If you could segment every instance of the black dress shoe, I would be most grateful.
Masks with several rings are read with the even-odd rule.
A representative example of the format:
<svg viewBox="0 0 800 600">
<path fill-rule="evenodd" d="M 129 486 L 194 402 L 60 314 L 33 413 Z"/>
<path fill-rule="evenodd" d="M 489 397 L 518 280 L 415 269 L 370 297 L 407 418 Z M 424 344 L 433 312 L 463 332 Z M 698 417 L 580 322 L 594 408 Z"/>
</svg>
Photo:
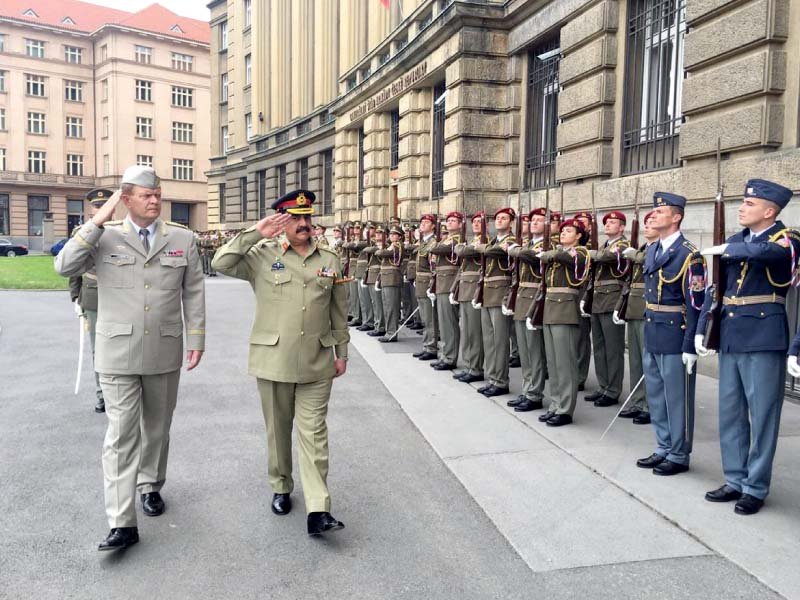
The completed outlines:
<svg viewBox="0 0 800 600">
<path fill-rule="evenodd" d="M 139 541 L 138 531 L 138 527 L 123 527 L 121 528 L 112 528 L 106 538 L 98 546 L 98 551 L 107 551 L 123 549 L 135 544 Z"/>
<path fill-rule="evenodd" d="M 271 505 L 271 509 L 274 514 L 279 515 L 286 515 L 290 513 L 292 506 L 291 498 L 289 493 L 274 493 Z"/>
<path fill-rule="evenodd" d="M 594 401 L 594 406 L 599 407 L 608 407 L 619 403 L 619 398 L 612 398 L 606 395 L 602 395 L 601 397 Z"/>
<path fill-rule="evenodd" d="M 437 354 L 432 352 L 423 352 L 418 358 L 419 360 L 424 361 L 428 361 L 433 360 L 437 358 Z"/>
<path fill-rule="evenodd" d="M 728 502 L 742 498 L 742 493 L 725 484 L 717 489 L 710 491 L 705 494 L 705 500 L 712 502 Z"/>
<path fill-rule="evenodd" d="M 743 494 L 739 500 L 736 503 L 734 510 L 736 514 L 747 515 L 751 515 L 756 513 L 764 506 L 764 500 L 748 494 Z"/>
<path fill-rule="evenodd" d="M 632 419 L 636 417 L 640 414 L 640 410 L 636 408 L 629 408 L 620 412 L 619 415 L 620 418 L 627 418 Z"/>
<path fill-rule="evenodd" d="M 398 341 L 397 336 L 398 335 L 395 335 L 391 336 L 386 336 L 379 338 L 379 342 L 384 343 L 391 343 L 396 342 Z"/>
<path fill-rule="evenodd" d="M 381 337 L 386 335 L 386 334 L 385 330 L 375 330 L 368 332 L 367 335 L 373 337 Z"/>
<path fill-rule="evenodd" d="M 144 514 L 148 516 L 159 516 L 165 511 L 165 504 L 159 492 L 149 492 L 141 495 L 142 506 Z"/>
<path fill-rule="evenodd" d="M 548 411 L 538 417 L 538 421 L 542 422 L 546 422 L 556 414 L 556 413 L 552 411 Z"/>
<path fill-rule="evenodd" d="M 541 409 L 543 406 L 541 401 L 534 401 L 530 399 L 525 399 L 525 401 L 514 407 L 514 412 L 527 412 Z"/>
<path fill-rule="evenodd" d="M 572 423 L 573 421 L 572 417 L 567 414 L 555 414 L 547 420 L 546 423 L 547 426 L 556 427 L 567 425 Z"/>
<path fill-rule="evenodd" d="M 425 355 L 425 351 L 424 350 L 412 354 L 412 357 L 416 358 L 420 358 L 424 353 Z"/>
<path fill-rule="evenodd" d="M 583 383 L 579 383 L 578 387 L 578 391 L 581 392 L 585 390 L 585 384 Z"/>
<path fill-rule="evenodd" d="M 509 364 L 509 368 L 519 368 L 521 367 L 521 363 L 520 359 L 518 357 L 510 359 Z"/>
<path fill-rule="evenodd" d="M 486 391 L 490 389 L 491 387 L 495 387 L 491 383 L 477 389 L 477 392 L 482 394 Z"/>
<path fill-rule="evenodd" d="M 523 395 L 519 395 L 519 396 L 508 401 L 506 402 L 507 406 L 511 407 L 515 407 L 523 403 L 526 399 L 527 398 Z"/>
<path fill-rule="evenodd" d="M 93 410 L 97 413 L 104 413 L 105 411 L 105 404 L 104 399 L 100 398 L 97 402 Z"/>
<path fill-rule="evenodd" d="M 649 412 L 641 411 L 637 416 L 633 418 L 633 423 L 639 425 L 645 425 L 651 423 L 651 418 Z"/>
<path fill-rule="evenodd" d="M 602 391 L 598 390 L 598 391 L 588 394 L 584 396 L 584 400 L 593 402 L 598 399 L 602 397 L 603 395 Z"/>
<path fill-rule="evenodd" d="M 504 387 L 492 386 L 482 394 L 487 397 L 491 397 L 508 394 L 509 392 L 509 387 Z"/>
<path fill-rule="evenodd" d="M 351 327 L 358 327 L 362 325 L 362 322 L 359 320 L 354 320 L 350 322 L 347 324 Z"/>
<path fill-rule="evenodd" d="M 636 460 L 636 465 L 641 468 L 645 468 L 650 469 L 658 465 L 664 461 L 665 457 L 660 455 L 655 452 L 648 457 Z"/>
<path fill-rule="evenodd" d="M 416 334 L 422 336 L 424 333 L 424 331 L 419 329 L 415 331 Z"/>
<path fill-rule="evenodd" d="M 457 371 L 452 374 L 452 378 L 458 380 L 467 375 L 469 373 L 466 371 Z"/>
<path fill-rule="evenodd" d="M 424 324 L 420 323 L 412 323 L 408 325 L 407 324 L 407 328 L 411 330 L 419 330 L 424 329 Z"/>
<path fill-rule="evenodd" d="M 484 376 L 480 375 L 466 374 L 459 378 L 460 381 L 466 383 L 471 383 L 485 380 L 484 379 Z"/>
<path fill-rule="evenodd" d="M 308 514 L 307 521 L 307 530 L 309 536 L 318 536 L 328 531 L 333 531 L 344 528 L 344 524 L 336 519 L 328 512 L 312 512 Z"/>
<path fill-rule="evenodd" d="M 689 470 L 689 466 L 676 463 L 669 460 L 665 460 L 653 469 L 653 474 L 664 476 L 670 476 L 679 474 Z"/>
<path fill-rule="evenodd" d="M 365 324 L 359 325 L 361 326 L 356 327 L 357 331 L 370 331 L 374 329 L 374 326 L 369 325 Z"/>
<path fill-rule="evenodd" d="M 434 366 L 433 365 L 434 370 L 441 371 L 448 371 L 452 370 L 456 368 L 456 365 L 450 364 L 443 362 L 439 362 L 439 363 Z"/>
</svg>

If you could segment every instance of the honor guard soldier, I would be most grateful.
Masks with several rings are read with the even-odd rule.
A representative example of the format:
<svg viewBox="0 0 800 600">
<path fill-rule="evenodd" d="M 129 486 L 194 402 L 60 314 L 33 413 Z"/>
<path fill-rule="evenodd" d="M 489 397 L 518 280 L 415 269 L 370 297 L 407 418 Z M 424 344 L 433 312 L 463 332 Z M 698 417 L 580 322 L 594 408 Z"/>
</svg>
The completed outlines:
<svg viewBox="0 0 800 600">
<path fill-rule="evenodd" d="M 225 274 L 251 282 L 256 298 L 256 313 L 250 339 L 248 372 L 256 377 L 267 431 L 269 481 L 274 492 L 271 508 L 276 515 L 287 515 L 292 507 L 290 495 L 294 486 L 292 475 L 292 428 L 296 421 L 299 444 L 300 472 L 307 515 L 307 534 L 314 536 L 344 527 L 330 513 L 331 502 L 327 484 L 329 459 L 326 417 L 333 379 L 345 373 L 349 338 L 346 320 L 348 290 L 336 252 L 317 246 L 311 234 L 314 194 L 305 190 L 294 190 L 271 204 L 276 213 L 268 216 L 235 237 L 218 252 L 214 261 L 216 268 Z"/>
<path fill-rule="evenodd" d="M 325 248 L 329 248 L 330 246 L 326 236 L 326 226 L 319 224 L 314 224 L 314 239 L 316 243 L 319 247 Z"/>
<path fill-rule="evenodd" d="M 517 242 L 511 231 L 511 225 L 516 215 L 512 208 L 506 207 L 498 210 L 494 216 L 496 236 L 486 244 L 478 244 L 476 248 L 478 252 L 486 256 L 486 269 L 483 279 L 483 300 L 481 308 L 481 322 L 486 370 L 485 374 L 489 383 L 477 391 L 488 397 L 492 397 L 509 393 L 509 366 L 511 317 L 503 313 L 502 305 L 511 285 L 511 270 L 507 250 L 510 245 Z"/>
<path fill-rule="evenodd" d="M 687 471 L 689 466 L 694 424 L 695 366 L 697 359 L 694 346 L 694 337 L 705 294 L 705 262 L 691 243 L 683 235 L 680 229 L 684 214 L 686 199 L 679 195 L 663 192 L 655 192 L 651 221 L 653 230 L 659 233 L 659 241 L 648 248 L 644 266 L 645 296 L 645 339 L 644 368 L 647 397 L 657 444 L 656 451 L 648 457 L 637 461 L 637 466 L 652 469 L 654 474 L 669 476 Z"/>
<path fill-rule="evenodd" d="M 624 376 L 625 326 L 615 324 L 612 319 L 614 309 L 621 295 L 622 288 L 630 267 L 629 261 L 622 256 L 622 252 L 630 246 L 623 233 L 626 223 L 626 216 L 621 211 L 612 211 L 603 216 L 602 221 L 607 240 L 599 250 L 590 252 L 594 265 L 594 297 L 591 309 L 591 329 L 595 371 L 600 389 L 584 398 L 599 407 L 607 407 L 618 403 Z"/>
<path fill-rule="evenodd" d="M 580 322 L 580 334 L 578 348 L 579 391 L 583 391 L 585 387 L 591 360 L 592 348 L 592 323 L 591 316 L 583 316 Z M 584 237 L 588 246 L 591 237 L 593 213 L 587 211 L 580 211 L 574 215 L 574 219 L 581 223 L 583 228 L 586 233 Z M 554 243 L 558 245 L 558 240 Z M 553 231 L 557 231 L 556 227 Z"/>
<path fill-rule="evenodd" d="M 511 245 L 508 252 L 510 257 L 519 259 L 519 284 L 513 318 L 513 324 L 517 335 L 523 379 L 522 392 L 516 399 L 508 401 L 507 405 L 513 407 L 516 412 L 525 412 L 541 409 L 543 405 L 543 396 L 547 371 L 543 333 L 541 329 L 530 330 L 526 326 L 526 318 L 542 283 L 542 273 L 540 261 L 537 255 L 543 250 L 546 212 L 544 208 L 536 208 L 527 215 L 529 234 L 522 245 Z"/>
<path fill-rule="evenodd" d="M 377 251 L 385 247 L 386 232 L 383 226 L 378 226 L 375 230 L 372 240 L 372 245 L 365 249 L 368 255 L 368 262 L 367 271 L 364 282 L 368 290 L 374 317 L 374 330 L 366 333 L 372 337 L 380 337 L 386 335 L 386 328 L 384 315 L 380 281 L 381 267 L 381 260 L 376 254 Z"/>
<path fill-rule="evenodd" d="M 340 252 L 341 246 L 343 242 L 343 237 L 344 231 L 342 225 L 335 225 L 333 229 L 333 238 L 334 236 L 333 248 L 337 253 L 340 257 L 341 261 L 341 256 Z"/>
<path fill-rule="evenodd" d="M 358 267 L 357 262 L 358 252 L 354 247 L 361 239 L 361 235 L 362 227 L 360 222 L 356 221 L 350 226 L 350 233 L 342 246 L 345 255 L 346 273 L 351 280 L 348 284 L 348 325 L 354 327 L 358 327 L 362 325 L 362 316 L 361 307 L 359 299 L 359 281 L 355 276 Z"/>
<path fill-rule="evenodd" d="M 362 324 L 356 328 L 359 331 L 371 331 L 375 328 L 376 320 L 368 286 L 365 283 L 370 255 L 368 250 L 372 244 L 372 236 L 375 230 L 375 225 L 371 223 L 367 223 L 365 229 L 365 239 L 359 239 L 353 243 L 353 249 L 357 254 L 355 276 L 358 286 L 358 295 L 362 319 Z"/>
<path fill-rule="evenodd" d="M 644 276 L 643 271 L 647 248 L 652 244 L 658 241 L 659 235 L 651 226 L 651 218 L 654 213 L 650 212 L 645 215 L 643 220 L 645 243 L 639 248 L 630 247 L 623 251 L 623 255 L 630 261 L 633 270 L 628 299 L 628 305 L 624 321 L 619 319 L 618 313 L 620 302 L 615 310 L 614 317 L 615 323 L 626 326 L 626 336 L 629 359 L 629 376 L 630 386 L 635 386 L 643 376 L 644 334 L 644 314 L 645 310 L 644 287 Z M 620 412 L 619 416 L 623 418 L 630 418 L 636 424 L 651 424 L 651 419 L 646 397 L 646 387 L 643 380 L 631 397 L 630 406 Z"/>
<path fill-rule="evenodd" d="M 384 248 L 377 250 L 375 254 L 380 260 L 380 283 L 385 325 L 385 335 L 378 340 L 383 343 L 396 342 L 399 323 L 401 300 L 401 293 L 403 282 L 403 274 L 401 270 L 403 255 L 403 231 L 397 226 L 393 226 L 389 231 L 389 244 Z"/>
<path fill-rule="evenodd" d="M 405 232 L 406 240 L 404 246 L 403 269 L 404 277 L 403 296 L 404 308 L 402 317 L 404 321 L 411 318 L 407 326 L 407 329 L 419 332 L 424 328 L 418 308 L 418 304 L 415 292 L 416 264 L 416 257 L 418 249 L 418 243 L 416 237 L 418 233 L 416 228 L 410 224 Z"/>
<path fill-rule="evenodd" d="M 161 220 L 161 183 L 151 167 L 133 166 L 124 171 L 121 187 L 67 243 L 57 257 L 55 267 L 62 276 L 78 275 L 95 267 L 98 286 L 98 307 L 96 365 L 105 401 L 108 426 L 103 447 L 103 466 L 106 512 L 111 531 L 98 549 L 102 551 L 120 549 L 139 542 L 134 496 L 139 489 L 144 514 L 158 517 L 166 508 L 160 493 L 166 478 L 170 427 L 176 403 L 185 336 L 188 350 L 187 371 L 199 365 L 204 347 L 205 327 L 204 279 L 193 233 L 183 226 Z M 129 215 L 122 221 L 110 221 L 120 200 L 125 204 Z"/>
<path fill-rule="evenodd" d="M 437 220 L 436 216 L 431 214 L 425 214 L 421 216 L 419 225 L 420 239 L 416 254 L 415 267 L 415 296 L 418 302 L 420 315 L 424 326 L 423 335 L 423 350 L 412 355 L 416 358 L 425 361 L 433 360 L 438 358 L 438 329 L 437 318 L 433 302 L 429 295 L 429 289 L 431 281 L 430 251 L 436 244 L 436 238 L 434 232 Z"/>
<path fill-rule="evenodd" d="M 479 212 L 471 216 L 472 240 L 468 245 L 465 241 L 456 246 L 456 254 L 462 259 L 458 277 L 451 292 L 454 300 L 459 303 L 460 321 L 461 358 L 466 368 L 462 371 L 454 374 L 454 378 L 467 384 L 484 380 L 484 354 L 481 321 L 481 309 L 473 305 L 481 275 L 481 256 L 476 247 L 480 242 L 481 222 L 485 213 Z"/>
<path fill-rule="evenodd" d="M 791 199 L 792 191 L 784 186 L 761 179 L 750 179 L 746 185 L 743 199 L 738 211 L 739 223 L 744 229 L 727 239 L 727 243 L 703 250 L 705 256 L 721 255 L 720 285 L 724 292 L 720 313 L 719 368 L 719 424 L 721 455 L 725 484 L 718 489 L 708 492 L 704 498 L 713 502 L 736 501 L 735 513 L 748 515 L 758 512 L 769 492 L 774 454 L 776 450 L 785 385 L 785 355 L 790 342 L 785 303 L 786 296 L 795 275 L 800 248 L 800 234 L 778 220 L 778 215 Z M 710 353 L 702 342 L 711 298 L 709 294 L 698 327 L 695 346 L 701 357 Z M 799 347 L 796 341 L 788 352 L 795 358 Z"/>
<path fill-rule="evenodd" d="M 430 250 L 435 261 L 436 307 L 440 337 L 442 343 L 441 358 L 430 365 L 436 370 L 453 370 L 457 366 L 460 337 L 458 314 L 459 310 L 457 301 L 450 302 L 450 293 L 456 279 L 461 261 L 455 251 L 457 245 L 461 243 L 460 229 L 464 219 L 464 215 L 456 210 L 447 214 L 445 222 L 448 235 Z"/>
<path fill-rule="evenodd" d="M 548 410 L 537 419 L 553 427 L 564 426 L 572 423 L 578 393 L 579 373 L 576 369 L 579 337 L 579 323 L 581 319 L 579 307 L 581 289 L 590 273 L 590 258 L 587 250 L 584 246 L 586 234 L 580 222 L 571 218 L 561 223 L 558 248 L 539 254 L 540 261 L 546 265 L 544 277 L 546 288 L 545 305 L 543 317 L 543 333 L 551 397 Z"/>
<path fill-rule="evenodd" d="M 97 286 L 97 277 L 94 267 L 81 274 L 69 278 L 70 297 L 75 304 L 76 313 L 85 315 L 92 353 L 92 362 L 96 385 L 96 403 L 94 409 L 97 413 L 105 413 L 105 404 L 98 373 L 94 367 L 98 297 Z M 112 195 L 114 191 L 104 188 L 97 188 L 90 191 L 86 196 L 92 208 L 92 218 Z M 72 233 L 73 237 L 81 227 L 76 227 Z"/>
</svg>

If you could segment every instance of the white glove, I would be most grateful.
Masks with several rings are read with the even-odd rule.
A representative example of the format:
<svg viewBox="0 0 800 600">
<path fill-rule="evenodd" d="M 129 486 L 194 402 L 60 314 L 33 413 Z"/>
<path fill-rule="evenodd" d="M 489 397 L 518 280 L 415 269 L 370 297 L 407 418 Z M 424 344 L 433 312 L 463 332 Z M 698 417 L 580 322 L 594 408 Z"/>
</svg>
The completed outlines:
<svg viewBox="0 0 800 600">
<path fill-rule="evenodd" d="M 626 324 L 626 321 L 619 318 L 619 314 L 617 310 L 614 310 L 612 314 L 612 321 L 615 325 L 622 326 Z"/>
<path fill-rule="evenodd" d="M 504 316 L 512 316 L 514 315 L 514 311 L 507 308 L 505 304 L 504 303 L 501 307 L 501 311 Z"/>
<path fill-rule="evenodd" d="M 482 308 L 482 304 L 480 303 L 478 303 L 473 299 L 471 302 L 472 307 L 477 310 Z"/>
<path fill-rule="evenodd" d="M 361 288 L 365 288 L 367 287 L 363 279 L 359 281 L 359 285 Z"/>
<path fill-rule="evenodd" d="M 537 329 L 533 324 L 530 317 L 526 318 L 526 328 L 531 331 L 536 331 Z"/>
<path fill-rule="evenodd" d="M 686 368 L 687 375 L 691 375 L 694 369 L 694 367 L 697 361 L 697 356 L 693 354 L 683 352 L 682 355 L 682 361 Z"/>
<path fill-rule="evenodd" d="M 638 252 L 639 251 L 635 248 L 633 247 L 629 247 L 624 250 L 623 249 L 622 255 L 623 257 L 630 260 L 634 258 Z"/>
<path fill-rule="evenodd" d="M 375 291 L 380 291 L 381 289 L 378 282 L 376 282 L 373 287 L 374 287 Z"/>
<path fill-rule="evenodd" d="M 694 336 L 694 346 L 696 351 L 698 355 L 703 357 L 710 356 L 716 354 L 716 350 L 706 348 L 703 344 L 703 334 L 699 334 Z"/>
<path fill-rule="evenodd" d="M 427 291 L 426 294 L 429 299 L 431 303 L 431 304 L 435 305 L 436 299 L 436 295 L 432 293 L 429 291 Z"/>
<path fill-rule="evenodd" d="M 459 302 L 457 301 L 453 292 L 451 292 L 448 297 L 450 305 L 458 306 Z"/>
<path fill-rule="evenodd" d="M 723 244 L 715 246 L 701 250 L 702 255 L 714 256 L 712 255 L 720 255 L 724 254 L 728 244 Z"/>
<path fill-rule="evenodd" d="M 83 310 L 79 303 L 76 300 L 74 303 L 74 310 L 76 315 L 80 317 L 82 314 L 83 316 Z"/>
<path fill-rule="evenodd" d="M 586 313 L 585 308 L 585 300 L 581 300 L 579 304 L 579 306 L 580 312 L 582 317 L 586 318 L 590 318 L 591 316 L 590 314 Z"/>
<path fill-rule="evenodd" d="M 796 378 L 800 377 L 800 366 L 798 363 L 798 357 L 790 355 L 787 360 L 787 368 L 788 372 L 792 377 Z"/>
</svg>

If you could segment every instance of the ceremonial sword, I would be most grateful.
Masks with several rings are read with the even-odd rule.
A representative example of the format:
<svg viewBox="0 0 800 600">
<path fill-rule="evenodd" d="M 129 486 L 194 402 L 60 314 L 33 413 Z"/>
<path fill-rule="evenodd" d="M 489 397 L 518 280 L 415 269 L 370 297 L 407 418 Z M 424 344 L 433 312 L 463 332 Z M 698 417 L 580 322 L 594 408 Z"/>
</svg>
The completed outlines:
<svg viewBox="0 0 800 600">
<path fill-rule="evenodd" d="M 74 391 L 74 395 L 78 394 L 80 386 L 80 380 L 83 364 L 83 360 L 85 340 L 86 317 L 82 307 L 76 303 L 75 305 L 75 309 L 78 314 L 79 322 L 79 350 L 78 361 Z"/>
<path fill-rule="evenodd" d="M 600 438 L 600 442 L 611 428 L 635 392 L 642 383 L 644 379 L 644 375 L 642 375 L 626 399 L 623 403 L 619 410 Z"/>
</svg>

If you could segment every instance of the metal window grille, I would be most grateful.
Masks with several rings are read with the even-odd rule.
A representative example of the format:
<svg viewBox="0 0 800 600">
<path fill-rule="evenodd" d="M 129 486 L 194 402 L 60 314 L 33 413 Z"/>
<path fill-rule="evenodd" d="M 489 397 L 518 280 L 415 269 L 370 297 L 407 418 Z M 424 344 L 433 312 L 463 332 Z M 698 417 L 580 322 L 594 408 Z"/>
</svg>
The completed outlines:
<svg viewBox="0 0 800 600">
<path fill-rule="evenodd" d="M 240 177 L 239 182 L 240 194 L 241 218 L 242 222 L 247 220 L 247 177 Z"/>
<path fill-rule="evenodd" d="M 357 209 L 363 209 L 364 181 L 364 130 L 361 128 L 358 135 L 358 175 L 357 198 Z"/>
<path fill-rule="evenodd" d="M 399 110 L 394 110 L 391 114 L 390 143 L 390 169 L 396 169 L 399 165 L 399 125 L 400 119 Z"/>
<path fill-rule="evenodd" d="M 629 174 L 673 167 L 679 165 L 679 132 L 683 120 L 681 106 L 686 5 L 686 0 L 629 0 L 627 38 L 622 159 L 622 173 Z"/>
<path fill-rule="evenodd" d="M 266 216 L 266 170 L 261 170 L 257 172 L 257 184 L 258 206 L 258 218 L 261 219 Z"/>
<path fill-rule="evenodd" d="M 529 65 L 527 83 L 527 110 L 525 176 L 525 185 L 527 189 L 540 189 L 555 185 L 555 170 L 557 150 L 558 102 L 560 53 L 559 38 L 554 38 L 543 43 L 531 50 L 528 57 Z"/>
<path fill-rule="evenodd" d="M 323 190 L 322 213 L 324 215 L 328 215 L 333 214 L 333 150 L 328 150 L 323 153 Z"/>
<path fill-rule="evenodd" d="M 444 150 L 445 100 L 446 86 L 444 81 L 435 86 L 433 95 L 434 99 L 432 133 L 432 153 L 431 166 L 432 198 L 436 199 L 444 196 L 443 182 L 444 168 Z"/>
</svg>

